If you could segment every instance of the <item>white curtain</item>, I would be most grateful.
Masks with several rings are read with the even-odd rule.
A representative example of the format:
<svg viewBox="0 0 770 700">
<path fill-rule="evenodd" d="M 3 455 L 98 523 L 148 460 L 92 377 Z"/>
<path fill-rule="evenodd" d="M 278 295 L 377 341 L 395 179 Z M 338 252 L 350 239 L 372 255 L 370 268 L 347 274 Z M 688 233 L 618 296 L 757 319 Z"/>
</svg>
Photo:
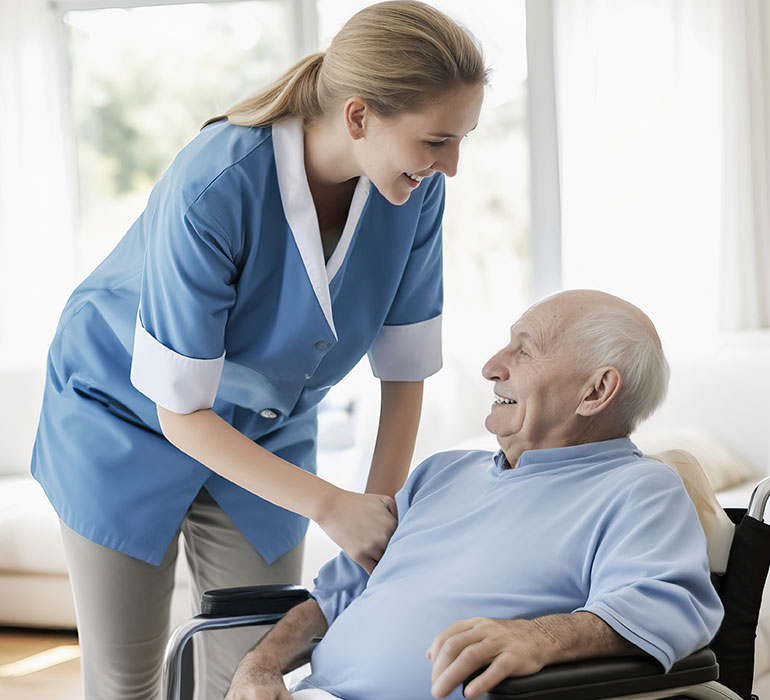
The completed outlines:
<svg viewBox="0 0 770 700">
<path fill-rule="evenodd" d="M 749 45 L 745 39 L 758 28 L 747 19 L 750 4 L 758 15 L 761 0 L 554 0 L 555 87 L 561 176 L 563 274 L 565 287 L 599 287 L 641 305 L 655 320 L 669 346 L 691 344 L 713 336 L 720 328 L 720 308 L 745 316 L 745 309 L 767 307 L 767 120 L 762 125 L 757 115 L 768 102 L 767 72 L 759 72 L 762 38 Z M 753 311 L 741 327 L 768 325 Z M 754 275 L 746 275 L 748 260 L 754 263 Z"/>
<path fill-rule="evenodd" d="M 73 232 L 74 228 L 73 183 L 64 104 L 64 55 L 60 50 L 58 25 L 47 0 L 0 0 L 0 364 L 38 363 L 53 333 L 59 313 L 73 282 L 74 258 Z"/>
<path fill-rule="evenodd" d="M 770 4 L 765 0 L 731 0 L 724 5 L 724 182 L 722 293 L 721 319 L 723 327 L 732 330 L 749 330 L 770 327 Z"/>
</svg>

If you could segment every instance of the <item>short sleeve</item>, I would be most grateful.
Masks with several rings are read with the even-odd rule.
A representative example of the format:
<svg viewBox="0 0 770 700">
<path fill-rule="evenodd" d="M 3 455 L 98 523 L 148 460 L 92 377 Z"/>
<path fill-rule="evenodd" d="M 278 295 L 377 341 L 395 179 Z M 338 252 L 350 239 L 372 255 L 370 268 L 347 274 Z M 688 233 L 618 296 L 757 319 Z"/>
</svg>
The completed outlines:
<svg viewBox="0 0 770 700">
<path fill-rule="evenodd" d="M 326 563 L 320 570 L 314 581 L 314 587 L 311 594 L 318 604 L 329 625 L 336 619 L 365 588 L 368 581 L 369 576 L 364 569 L 350 559 L 343 551 L 338 556 Z"/>
<path fill-rule="evenodd" d="M 364 569 L 350 559 L 343 551 L 338 556 L 326 563 L 320 570 L 314 581 L 314 588 L 311 594 L 321 609 L 329 625 L 363 592 L 369 582 L 369 576 Z M 425 460 L 414 469 L 403 486 L 395 495 L 399 522 L 403 519 L 416 494 L 432 472 L 431 465 L 437 462 L 436 457 Z"/>
<path fill-rule="evenodd" d="M 419 215 L 418 228 L 406 267 L 385 322 L 368 353 L 369 359 L 374 375 L 383 381 L 419 381 L 437 372 L 442 367 L 441 340 L 441 318 L 443 299 L 442 266 L 442 220 L 445 198 L 444 175 L 436 174 L 430 178 Z"/>
<path fill-rule="evenodd" d="M 633 496 L 606 520 L 608 524 L 597 549 L 591 570 L 590 593 L 585 606 L 579 609 L 595 614 L 623 637 L 658 660 L 666 671 L 677 660 L 708 644 L 716 633 L 722 617 L 722 605 L 710 580 L 705 538 L 694 508 L 679 477 L 664 466 L 632 485 Z"/>
<path fill-rule="evenodd" d="M 178 413 L 189 413 L 213 406 L 224 362 L 226 324 L 236 295 L 235 282 L 237 272 L 233 236 L 226 231 L 234 230 L 231 220 L 240 207 L 237 188 L 228 193 L 209 188 L 190 205 L 185 207 L 182 195 L 166 197 L 160 196 L 146 225 L 148 242 L 144 264 L 131 370 L 131 381 L 136 388 L 161 406 Z"/>
</svg>

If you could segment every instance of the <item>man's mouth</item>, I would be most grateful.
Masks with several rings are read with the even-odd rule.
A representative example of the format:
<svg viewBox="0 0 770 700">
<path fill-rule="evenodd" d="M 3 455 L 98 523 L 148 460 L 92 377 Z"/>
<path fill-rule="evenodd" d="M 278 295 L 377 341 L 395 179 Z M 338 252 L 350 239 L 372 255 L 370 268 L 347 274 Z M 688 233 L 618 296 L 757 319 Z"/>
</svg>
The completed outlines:
<svg viewBox="0 0 770 700">
<path fill-rule="evenodd" d="M 515 399 L 507 398 L 495 393 L 494 396 L 494 400 L 495 404 L 501 404 L 505 405 L 512 404 L 516 404 L 517 402 Z"/>
</svg>

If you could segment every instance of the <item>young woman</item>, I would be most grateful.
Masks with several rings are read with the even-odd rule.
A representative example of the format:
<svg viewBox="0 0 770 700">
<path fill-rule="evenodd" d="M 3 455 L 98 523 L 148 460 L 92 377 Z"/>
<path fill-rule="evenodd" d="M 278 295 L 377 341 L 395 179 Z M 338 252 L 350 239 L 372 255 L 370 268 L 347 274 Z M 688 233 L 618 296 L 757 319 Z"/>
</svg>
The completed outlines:
<svg viewBox="0 0 770 700">
<path fill-rule="evenodd" d="M 306 57 L 270 87 L 211 122 L 182 150 L 152 192 L 145 211 L 106 260 L 76 289 L 65 309 L 50 351 L 46 390 L 32 468 L 60 516 L 77 611 L 86 699 L 155 698 L 167 625 L 178 534 L 183 531 L 195 594 L 216 586 L 298 581 L 306 518 L 314 519 L 351 557 L 371 572 L 396 525 L 393 495 L 407 476 L 421 409 L 422 380 L 440 368 L 442 175 L 455 175 L 461 139 L 476 126 L 486 78 L 482 57 L 470 35 L 441 13 L 419 2 L 399 0 L 368 7 L 349 20 L 326 51 Z M 366 352 L 381 383 L 381 418 L 365 495 L 344 491 L 315 476 L 316 405 Z M 199 696 L 221 699 L 237 662 L 254 641 L 252 631 L 213 634 L 195 648 Z"/>
</svg>

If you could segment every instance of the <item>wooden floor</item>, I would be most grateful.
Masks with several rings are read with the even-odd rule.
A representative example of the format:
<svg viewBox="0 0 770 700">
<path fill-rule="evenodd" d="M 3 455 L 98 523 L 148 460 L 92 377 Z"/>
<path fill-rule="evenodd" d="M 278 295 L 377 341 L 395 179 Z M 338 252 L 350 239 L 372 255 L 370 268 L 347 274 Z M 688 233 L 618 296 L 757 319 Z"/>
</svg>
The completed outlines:
<svg viewBox="0 0 770 700">
<path fill-rule="evenodd" d="M 78 651 L 72 648 L 77 645 L 77 638 L 74 633 L 43 631 L 0 627 L 0 700 L 81 700 L 82 696 L 81 690 L 79 658 L 71 658 Z M 33 660 L 27 665 L 40 666 L 53 663 L 54 664 L 36 671 L 15 663 L 45 652 L 51 653 Z M 60 663 L 54 663 L 57 659 L 63 657 L 71 659 Z"/>
</svg>

